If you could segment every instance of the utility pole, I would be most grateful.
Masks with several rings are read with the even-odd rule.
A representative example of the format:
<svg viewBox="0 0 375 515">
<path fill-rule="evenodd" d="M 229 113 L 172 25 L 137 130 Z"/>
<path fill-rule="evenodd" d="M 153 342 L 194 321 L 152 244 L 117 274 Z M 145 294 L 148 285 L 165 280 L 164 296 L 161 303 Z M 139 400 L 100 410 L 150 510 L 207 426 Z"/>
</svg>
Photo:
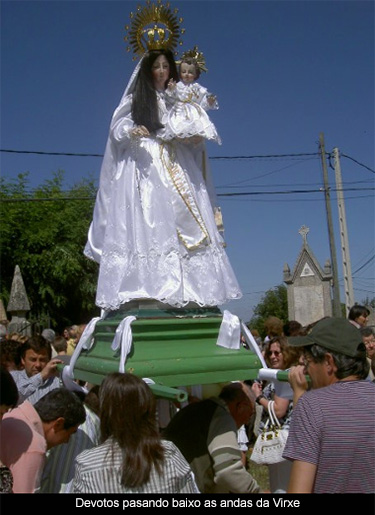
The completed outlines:
<svg viewBox="0 0 375 515">
<path fill-rule="evenodd" d="M 329 241 L 331 258 L 331 262 L 333 278 L 332 290 L 333 294 L 333 316 L 342 318 L 340 298 L 337 263 L 336 250 L 335 246 L 333 229 L 331 205 L 330 200 L 330 196 L 327 167 L 326 161 L 324 139 L 324 134 L 320 132 L 319 142 L 320 140 L 320 146 L 322 166 L 323 171 L 324 191 L 325 195 L 328 229 Z"/>
<path fill-rule="evenodd" d="M 348 236 L 343 192 L 341 170 L 338 148 L 334 148 L 333 152 L 334 156 L 334 164 L 336 181 L 337 195 L 340 229 L 341 244 L 343 264 L 343 268 L 345 292 L 346 315 L 348 315 L 350 309 L 354 304 L 354 298 L 352 278 Z"/>
</svg>

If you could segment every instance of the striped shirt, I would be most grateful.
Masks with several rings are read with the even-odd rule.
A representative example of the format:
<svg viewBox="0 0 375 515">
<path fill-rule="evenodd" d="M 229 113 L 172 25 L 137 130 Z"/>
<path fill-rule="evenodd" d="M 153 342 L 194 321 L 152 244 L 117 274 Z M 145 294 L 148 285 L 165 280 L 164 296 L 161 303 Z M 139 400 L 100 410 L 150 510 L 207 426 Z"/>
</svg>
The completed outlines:
<svg viewBox="0 0 375 515">
<path fill-rule="evenodd" d="M 199 493 L 193 474 L 188 464 L 178 449 L 172 442 L 162 441 L 165 451 L 165 459 L 161 476 L 153 467 L 148 483 L 136 488 L 124 487 L 121 483 L 121 475 L 123 459 L 121 450 L 118 444 L 110 437 L 102 444 L 95 448 L 83 452 L 76 458 L 76 470 L 73 487 L 73 492 L 82 494 L 109 493 L 147 494 L 156 493 Z"/>
<path fill-rule="evenodd" d="M 375 385 L 368 381 L 339 381 L 329 386 L 306 392 L 299 400 L 293 412 L 287 443 L 283 454 L 285 458 L 311 463 L 317 466 L 313 493 L 375 493 L 375 468 L 374 464 L 375 450 Z"/>
<path fill-rule="evenodd" d="M 260 487 L 256 481 L 243 465 L 238 440 L 236 424 L 226 404 L 221 398 L 212 397 L 189 405 L 179 411 L 172 419 L 163 433 L 164 437 L 174 442 L 190 464 L 195 475 L 198 487 L 202 493 L 259 493 Z"/>
<path fill-rule="evenodd" d="M 62 386 L 61 380 L 57 377 L 51 377 L 43 381 L 40 373 L 29 377 L 25 370 L 17 371 L 11 371 L 12 376 L 15 381 L 19 394 L 18 405 L 26 400 L 33 404 L 35 404 L 38 400 L 51 391 Z"/>
<path fill-rule="evenodd" d="M 79 426 L 78 431 L 70 436 L 68 443 L 58 445 L 48 451 L 46 464 L 43 471 L 40 493 L 71 493 L 73 490 L 73 483 L 75 472 L 75 460 L 78 455 L 85 450 L 98 445 L 100 436 L 100 420 L 98 416 L 85 405 L 84 405 L 86 416 L 85 422 Z"/>
</svg>

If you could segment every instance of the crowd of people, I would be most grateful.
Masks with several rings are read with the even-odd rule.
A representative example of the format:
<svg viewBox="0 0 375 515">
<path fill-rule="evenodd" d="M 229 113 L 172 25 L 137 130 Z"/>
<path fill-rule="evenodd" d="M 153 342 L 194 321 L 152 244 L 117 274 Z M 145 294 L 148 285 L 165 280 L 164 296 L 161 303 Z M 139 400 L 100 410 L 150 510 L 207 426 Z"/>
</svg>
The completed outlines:
<svg viewBox="0 0 375 515">
<path fill-rule="evenodd" d="M 34 335 L 42 337 L 49 345 L 48 356 L 50 359 L 59 355 L 72 355 L 87 324 L 81 324 L 79 325 L 73 325 L 63 328 L 60 332 L 49 328 L 44 329 L 40 334 L 37 331 Z M 20 361 L 25 358 L 19 351 L 20 347 L 29 340 L 28 334 L 24 331 L 19 332 L 13 331 L 9 332 L 7 328 L 7 320 L 0 324 L 1 358 L 1 365 L 10 370 L 20 370 L 24 368 L 24 364 Z"/>
<path fill-rule="evenodd" d="M 91 385 L 86 392 L 70 391 L 62 382 L 58 372 L 59 354 L 52 358 L 52 346 L 56 338 L 69 339 L 71 332 L 47 341 L 48 332 L 19 340 L 10 334 L 1 339 L 1 492 L 21 493 L 228 493 L 375 492 L 375 480 L 372 462 L 375 450 L 373 413 L 375 408 L 374 359 L 375 337 L 371 327 L 366 327 L 367 315 L 358 328 L 350 319 L 326 317 L 305 327 L 297 323 L 277 324 L 274 316 L 265 326 L 279 327 L 279 334 L 270 331 L 258 341 L 267 364 L 272 369 L 289 370 L 289 382 L 238 381 L 224 385 L 217 396 L 201 399 L 195 398 L 175 413 L 166 427 L 161 428 L 158 422 L 157 401 L 146 382 L 130 373 L 112 373 L 106 376 L 101 385 Z M 249 437 L 249 453 L 255 436 L 262 432 L 267 417 L 270 401 L 283 428 L 289 429 L 282 462 L 269 466 L 269 489 L 262 489 L 244 461 L 239 442 L 239 428 L 246 427 Z M 13 355 L 8 351 L 9 345 L 14 345 Z"/>
<path fill-rule="evenodd" d="M 294 434 L 294 429 L 291 425 L 293 420 L 294 409 L 299 399 L 305 391 L 330 384 L 322 378 L 320 383 L 306 382 L 306 376 L 310 378 L 311 362 L 321 363 L 322 356 L 326 354 L 326 348 L 337 351 L 339 356 L 332 370 L 338 367 L 339 371 L 331 372 L 329 378 L 332 382 L 352 380 L 359 377 L 369 382 L 374 382 L 375 358 L 375 335 L 372 327 L 367 326 L 367 322 L 370 312 L 366 306 L 356 305 L 349 310 L 348 319 L 335 319 L 327 317 L 304 326 L 297 321 L 289 321 L 285 324 L 279 319 L 273 316 L 269 317 L 264 323 L 266 335 L 263 341 L 258 341 L 268 367 L 280 370 L 289 370 L 289 382 L 285 383 L 277 381 L 272 382 L 250 381 L 251 387 L 257 396 L 256 401 L 258 405 L 258 418 L 253 429 L 256 436 L 262 433 L 265 424 L 269 416 L 268 406 L 271 401 L 281 426 Z M 341 351 L 344 356 L 345 338 L 350 338 L 349 334 L 362 342 L 362 358 L 368 362 L 363 364 L 363 370 L 361 374 L 345 375 L 347 370 L 340 372 L 345 357 L 340 356 Z M 270 487 L 272 492 L 281 493 L 292 491 L 291 477 L 293 460 L 287 459 L 268 466 Z M 303 337 L 316 334 L 316 326 L 323 327 L 329 338 L 336 343 L 329 346 L 322 345 L 320 360 L 305 357 Z M 308 343 L 319 343 L 317 338 L 311 338 Z M 313 482 L 314 491 L 319 491 Z M 352 331 L 353 325 L 358 331 Z M 337 374 L 344 374 L 345 379 Z M 372 398 L 369 394 L 368 402 Z M 375 428 L 373 422 L 371 428 Z"/>
</svg>

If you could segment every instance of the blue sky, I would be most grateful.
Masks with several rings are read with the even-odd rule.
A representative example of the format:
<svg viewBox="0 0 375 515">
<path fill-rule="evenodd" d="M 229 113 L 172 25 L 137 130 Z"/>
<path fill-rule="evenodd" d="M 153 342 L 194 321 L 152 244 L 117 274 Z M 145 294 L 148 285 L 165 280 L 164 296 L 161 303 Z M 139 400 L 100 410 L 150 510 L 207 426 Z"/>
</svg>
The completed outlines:
<svg viewBox="0 0 375 515">
<path fill-rule="evenodd" d="M 323 134 L 327 153 L 339 148 L 354 288 L 355 302 L 375 296 L 374 157 L 374 2 L 357 0 L 239 1 L 190 0 L 170 2 L 178 9 L 186 31 L 181 49 L 186 50 L 196 45 L 205 55 L 208 72 L 200 77 L 200 83 L 217 95 L 220 109 L 210 114 L 223 140 L 222 145 L 208 144 L 212 170 L 224 217 L 227 251 L 244 294 L 243 298 L 223 306 L 247 321 L 252 315 L 252 310 L 268 289 L 282 283 L 284 262 L 293 269 L 303 241 L 298 232 L 302 225 L 309 226 L 308 242 L 322 267 L 330 254 L 323 186 L 322 164 L 319 154 L 319 135 Z M 111 117 L 135 64 L 123 40 L 130 13 L 145 2 L 121 1 L 1 1 L 1 148 L 22 151 L 103 154 Z M 30 188 L 39 185 L 59 169 L 64 170 L 67 188 L 83 177 L 99 178 L 101 159 L 96 157 L 75 157 L 9 153 L 1 152 L 1 174 L 9 179 L 29 170 Z M 340 285 L 343 275 L 336 192 L 331 192 L 331 203 Z M 328 167 L 330 186 L 335 189 L 334 170 Z M 243 193 L 239 196 L 225 196 L 229 193 Z M 297 190 L 315 190 L 309 194 Z M 341 287 L 341 301 L 346 300 Z"/>
</svg>

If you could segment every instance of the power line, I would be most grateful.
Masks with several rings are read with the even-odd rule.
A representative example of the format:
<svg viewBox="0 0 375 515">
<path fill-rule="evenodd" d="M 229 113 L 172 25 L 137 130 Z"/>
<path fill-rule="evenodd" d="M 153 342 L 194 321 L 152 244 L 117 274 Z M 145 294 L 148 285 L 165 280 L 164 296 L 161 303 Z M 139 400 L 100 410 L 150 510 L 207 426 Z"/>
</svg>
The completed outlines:
<svg viewBox="0 0 375 515">
<path fill-rule="evenodd" d="M 294 190 L 279 191 L 257 192 L 241 192 L 223 193 L 219 193 L 218 196 L 223 196 L 227 197 L 236 196 L 271 195 L 284 194 L 296 194 L 300 193 L 305 194 L 323 192 L 323 187 L 318 189 Z M 339 189 L 335 188 L 329 188 L 331 192 L 344 191 L 364 191 L 375 190 L 375 186 L 374 188 L 343 188 Z"/>
<path fill-rule="evenodd" d="M 375 255 L 374 255 L 360 267 L 351 274 L 353 275 L 357 273 L 361 270 L 372 261 L 375 259 Z"/>
<path fill-rule="evenodd" d="M 210 157 L 210 159 L 221 160 L 221 159 L 225 160 L 238 159 L 251 159 L 272 158 L 297 157 L 310 156 L 317 156 L 320 154 L 316 153 L 298 153 L 296 154 L 282 154 L 266 155 L 262 155 L 240 156 L 214 156 Z"/>
<path fill-rule="evenodd" d="M 221 189 L 227 188 L 234 189 L 240 189 L 249 187 L 253 186 L 249 184 L 242 184 L 249 181 L 246 179 L 237 183 L 230 183 L 225 185 L 221 185 L 215 186 L 216 190 Z M 293 182 L 292 184 L 288 183 L 273 183 L 272 186 L 275 187 L 290 187 L 291 185 L 296 186 L 306 186 L 304 187 L 310 186 L 321 187 L 321 183 L 317 182 L 309 183 L 299 183 Z M 371 179 L 360 181 L 346 181 L 341 184 L 346 186 L 354 184 L 356 185 L 363 184 L 373 184 L 373 181 Z M 255 188 L 269 188 L 271 184 L 257 184 Z"/>
<path fill-rule="evenodd" d="M 269 199 L 251 198 L 252 202 L 273 203 L 277 202 L 280 203 L 288 203 L 301 201 L 302 202 L 316 202 L 325 201 L 323 197 L 318 198 L 314 198 L 288 199 L 285 198 L 281 199 Z M 374 198 L 374 194 L 370 195 L 352 196 L 346 196 L 345 200 L 356 200 L 370 198 Z M 249 200 L 246 198 L 242 199 L 236 198 L 236 202 L 246 202 Z M 264 195 L 267 195 L 267 192 L 263 192 Z"/>
<path fill-rule="evenodd" d="M 322 188 L 318 189 L 298 190 L 276 191 L 270 191 L 266 192 L 262 191 L 246 192 L 220 193 L 217 196 L 224 197 L 253 196 L 264 195 L 278 195 L 299 194 L 318 193 L 322 193 Z M 33 198 L 29 197 L 23 198 L 0 198 L 0 202 L 37 202 L 66 201 L 91 200 L 95 199 L 95 196 L 90 196 L 86 197 L 49 197 Z M 375 190 L 375 186 L 374 188 L 350 188 L 339 190 L 342 191 L 364 191 Z M 339 191 L 338 189 L 332 188 L 331 192 L 332 191 Z"/>
<path fill-rule="evenodd" d="M 320 152 L 315 152 L 313 153 L 301 153 L 279 154 L 255 155 L 231 156 L 210 156 L 209 159 L 216 160 L 240 160 L 259 159 L 282 158 L 296 158 L 310 156 L 319 156 Z M 23 154 L 48 155 L 53 156 L 83 157 L 98 157 L 103 158 L 104 154 L 88 153 L 58 152 L 44 151 L 9 149 L 0 149 L 0 152 L 8 153 Z M 375 170 L 362 163 L 348 155 L 340 152 L 340 156 L 341 156 L 351 160 L 360 166 L 375 174 Z M 324 152 L 329 160 L 332 155 L 330 152 Z"/>
<path fill-rule="evenodd" d="M 19 150 L 11 149 L 0 149 L 0 152 L 22 154 L 50 155 L 66 156 L 73 157 L 103 157 L 103 154 L 79 153 L 58 152 L 36 151 Z M 294 157 L 311 156 L 315 156 L 320 155 L 317 153 L 299 153 L 295 154 L 280 154 L 260 155 L 238 156 L 213 156 L 209 159 L 222 160 L 247 159 L 275 158 Z M 328 157 L 330 155 L 327 153 Z"/>
<path fill-rule="evenodd" d="M 367 293 L 374 294 L 375 292 L 375 290 L 369 290 L 358 288 L 354 288 L 355 291 L 358 291 Z"/>
<path fill-rule="evenodd" d="M 340 153 L 340 156 L 345 157 L 351 160 L 360 166 L 361 166 L 373 173 L 375 173 L 375 171 L 367 166 L 361 163 L 355 159 L 347 155 L 343 154 Z"/>
<path fill-rule="evenodd" d="M 369 257 L 373 255 L 375 248 L 375 247 L 372 247 L 355 265 L 356 266 L 361 266 L 361 262 L 362 260 L 366 260 Z"/>
<path fill-rule="evenodd" d="M 29 202 L 44 202 L 67 201 L 76 201 L 93 200 L 97 197 L 93 196 L 88 196 L 90 197 L 67 197 L 33 198 L 21 198 L 11 199 L 13 198 L 5 199 L 0 197 L 0 203 L 6 203 Z"/>
<path fill-rule="evenodd" d="M 55 152 L 37 151 L 16 150 L 10 149 L 9 149 L 0 149 L 0 152 L 10 153 L 23 154 L 49 155 L 61 156 L 80 157 L 103 157 L 103 154 L 99 154 L 79 153 Z"/>
</svg>

